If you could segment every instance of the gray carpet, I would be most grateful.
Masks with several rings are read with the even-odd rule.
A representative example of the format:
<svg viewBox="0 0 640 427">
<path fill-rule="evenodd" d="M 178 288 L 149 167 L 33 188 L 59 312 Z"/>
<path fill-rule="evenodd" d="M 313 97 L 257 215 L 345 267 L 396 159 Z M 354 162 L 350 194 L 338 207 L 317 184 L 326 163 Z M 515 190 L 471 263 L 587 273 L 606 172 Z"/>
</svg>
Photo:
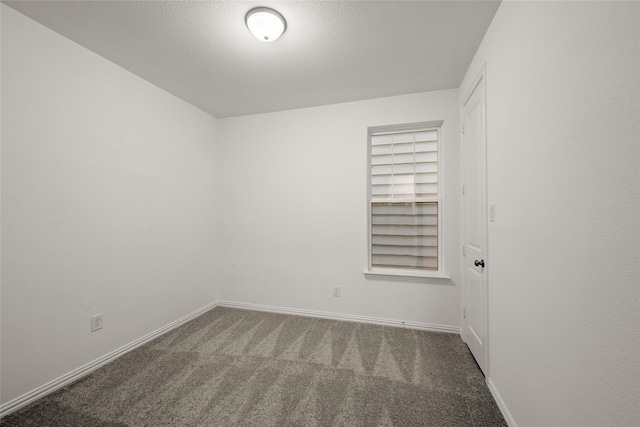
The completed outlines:
<svg viewBox="0 0 640 427">
<path fill-rule="evenodd" d="M 204 315 L 127 354 L 78 381 L 2 419 L 2 426 L 448 426 L 502 426 L 506 425 L 484 382 L 484 378 L 465 345 L 458 335 L 217 307 Z"/>
</svg>

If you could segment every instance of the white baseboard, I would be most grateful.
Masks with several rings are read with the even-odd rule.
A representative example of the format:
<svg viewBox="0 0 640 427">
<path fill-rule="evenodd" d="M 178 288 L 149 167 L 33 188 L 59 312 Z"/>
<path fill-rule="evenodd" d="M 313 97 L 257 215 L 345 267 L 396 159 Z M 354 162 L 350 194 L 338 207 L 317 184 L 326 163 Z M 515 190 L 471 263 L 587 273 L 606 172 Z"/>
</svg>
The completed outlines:
<svg viewBox="0 0 640 427">
<path fill-rule="evenodd" d="M 21 408 L 81 378 L 104 365 L 170 331 L 216 307 L 217 303 L 215 302 L 203 307 L 132 342 L 70 372 L 23 395 L 0 406 L 0 418 Z"/>
<path fill-rule="evenodd" d="M 300 309 L 247 303 L 227 301 L 217 301 L 218 306 L 253 310 L 296 315 L 337 320 L 341 320 L 375 324 L 388 326 L 403 327 L 414 329 L 430 331 L 460 334 L 460 328 L 454 326 L 433 324 L 398 320 L 356 315 Z"/>
<path fill-rule="evenodd" d="M 216 301 L 205 306 L 128 344 L 35 389 L 23 395 L 0 406 L 0 418 L 13 412 L 87 375 L 97 369 L 125 354 L 180 326 L 218 306 L 304 316 L 329 319 L 350 321 L 430 331 L 460 334 L 460 328 L 453 326 L 424 323 L 355 315 L 272 306 L 228 301 Z M 505 414 L 503 407 L 496 397 L 501 409 Z M 515 427 L 515 423 L 510 426 Z"/>
<path fill-rule="evenodd" d="M 486 382 L 489 389 L 501 412 L 507 423 L 510 427 L 518 427 L 515 421 L 508 410 L 506 405 L 491 379 L 492 378 L 487 378 Z"/>
</svg>

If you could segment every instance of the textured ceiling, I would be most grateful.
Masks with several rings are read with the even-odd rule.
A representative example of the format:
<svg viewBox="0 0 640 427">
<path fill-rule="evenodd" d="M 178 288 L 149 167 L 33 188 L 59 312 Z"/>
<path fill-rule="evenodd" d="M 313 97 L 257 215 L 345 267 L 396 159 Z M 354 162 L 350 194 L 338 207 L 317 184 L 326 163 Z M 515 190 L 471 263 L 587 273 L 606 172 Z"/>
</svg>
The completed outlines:
<svg viewBox="0 0 640 427">
<path fill-rule="evenodd" d="M 217 117 L 225 117 L 290 109 L 434 90 L 457 88 L 499 5 L 497 1 L 261 1 L 3 1 L 9 6 L 130 71 Z M 287 19 L 287 29 L 281 38 L 271 43 L 260 42 L 250 34 L 244 23 L 245 13 L 256 6 L 268 6 L 277 10 Z"/>
</svg>

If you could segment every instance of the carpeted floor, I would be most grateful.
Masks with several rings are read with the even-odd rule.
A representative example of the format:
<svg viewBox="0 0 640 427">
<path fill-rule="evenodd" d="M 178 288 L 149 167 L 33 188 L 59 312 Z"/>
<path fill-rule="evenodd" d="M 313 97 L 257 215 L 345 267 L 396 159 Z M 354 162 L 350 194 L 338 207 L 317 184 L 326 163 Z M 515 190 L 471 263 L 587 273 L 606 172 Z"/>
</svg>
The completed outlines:
<svg viewBox="0 0 640 427">
<path fill-rule="evenodd" d="M 342 426 L 507 426 L 484 382 L 484 378 L 465 345 L 458 335 L 217 307 L 204 315 L 127 354 L 78 381 L 2 419 L 3 426 Z"/>
</svg>

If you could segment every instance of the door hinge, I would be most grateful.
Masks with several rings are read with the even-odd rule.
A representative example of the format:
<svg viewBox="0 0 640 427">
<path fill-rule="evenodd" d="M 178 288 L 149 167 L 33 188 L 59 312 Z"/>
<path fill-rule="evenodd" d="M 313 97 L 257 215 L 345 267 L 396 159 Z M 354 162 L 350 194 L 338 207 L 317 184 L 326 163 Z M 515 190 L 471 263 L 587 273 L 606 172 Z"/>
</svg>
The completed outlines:
<svg viewBox="0 0 640 427">
<path fill-rule="evenodd" d="M 465 195 L 465 187 L 466 186 L 462 185 L 462 195 Z"/>
<path fill-rule="evenodd" d="M 464 134 L 465 134 L 465 126 L 463 123 L 461 126 L 461 133 Z"/>
<path fill-rule="evenodd" d="M 466 308 L 463 308 L 463 318 L 466 319 Z"/>
<path fill-rule="evenodd" d="M 462 248 L 462 253 L 463 257 L 466 257 L 466 248 L 464 245 Z"/>
</svg>

